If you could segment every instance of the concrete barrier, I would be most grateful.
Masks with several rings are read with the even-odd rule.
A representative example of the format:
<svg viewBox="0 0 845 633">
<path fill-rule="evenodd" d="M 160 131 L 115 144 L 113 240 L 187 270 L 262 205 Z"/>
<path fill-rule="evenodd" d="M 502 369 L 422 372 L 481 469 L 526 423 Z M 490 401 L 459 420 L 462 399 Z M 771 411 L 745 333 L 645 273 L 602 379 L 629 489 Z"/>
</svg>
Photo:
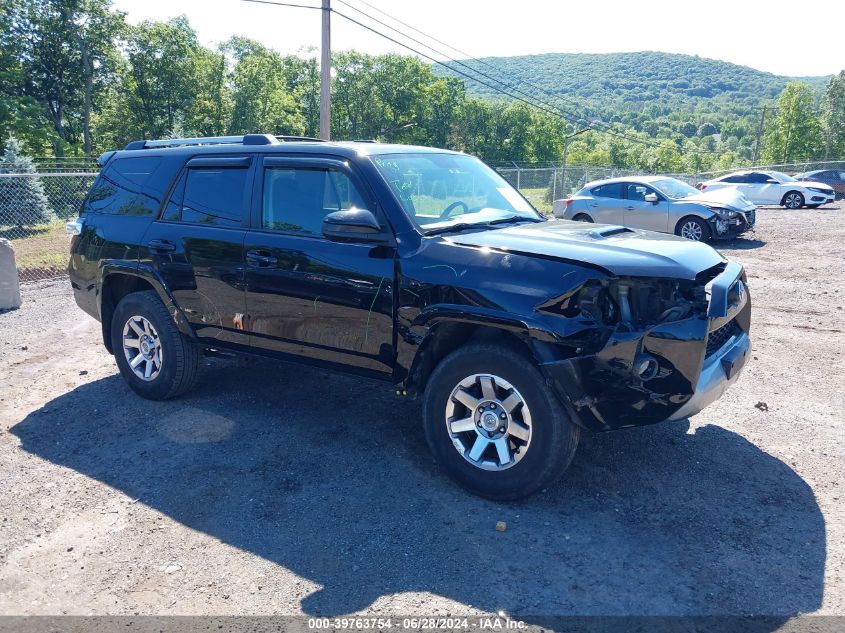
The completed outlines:
<svg viewBox="0 0 845 633">
<path fill-rule="evenodd" d="M 14 247 L 10 241 L 6 239 L 0 238 L 0 310 L 18 308 L 21 304 L 20 286 L 18 272 L 16 267 Z"/>
</svg>

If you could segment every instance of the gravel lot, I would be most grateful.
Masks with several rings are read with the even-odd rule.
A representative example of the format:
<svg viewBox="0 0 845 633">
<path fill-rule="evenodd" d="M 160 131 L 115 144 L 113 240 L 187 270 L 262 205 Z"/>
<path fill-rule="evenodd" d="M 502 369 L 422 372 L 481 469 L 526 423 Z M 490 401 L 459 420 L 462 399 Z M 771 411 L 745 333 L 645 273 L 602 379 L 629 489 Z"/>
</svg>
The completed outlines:
<svg viewBox="0 0 845 633">
<path fill-rule="evenodd" d="M 27 287 L 23 308 L 0 317 L 0 614 L 433 614 L 505 611 L 526 618 L 564 614 L 845 614 L 845 418 L 845 232 L 842 207 L 810 211 L 760 210 L 757 234 L 719 247 L 747 267 L 754 302 L 753 357 L 738 385 L 720 401 L 687 422 L 585 437 L 566 479 L 524 503 L 501 505 L 469 496 L 436 472 L 422 437 L 419 403 L 394 397 L 387 386 L 322 371 L 250 360 L 209 362 L 198 390 L 181 399 L 164 403 L 142 401 L 128 390 L 99 340 L 99 325 L 76 308 L 65 281 Z M 506 532 L 495 531 L 496 521 L 507 521 Z"/>
</svg>

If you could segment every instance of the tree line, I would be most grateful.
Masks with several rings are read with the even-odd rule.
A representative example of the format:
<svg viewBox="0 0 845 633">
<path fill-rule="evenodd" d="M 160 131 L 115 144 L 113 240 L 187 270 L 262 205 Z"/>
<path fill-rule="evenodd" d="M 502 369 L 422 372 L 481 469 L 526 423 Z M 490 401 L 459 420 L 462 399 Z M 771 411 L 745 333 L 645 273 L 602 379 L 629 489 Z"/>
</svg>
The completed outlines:
<svg viewBox="0 0 845 633">
<path fill-rule="evenodd" d="M 213 49 L 202 45 L 186 17 L 130 25 L 108 0 L 5 0 L 0 12 L 0 145 L 11 135 L 21 140 L 24 152 L 38 156 L 88 156 L 119 147 L 134 139 L 237 134 L 252 132 L 313 136 L 319 133 L 319 67 L 313 50 L 284 56 L 247 37 L 234 37 Z M 349 51 L 332 54 L 332 134 L 339 140 L 373 139 L 454 148 L 478 155 L 489 162 L 561 162 L 565 137 L 576 129 L 572 122 L 524 103 L 469 95 L 462 79 L 432 72 L 432 67 L 415 57 L 392 54 L 375 56 Z M 684 126 L 665 134 L 646 125 L 627 125 L 625 116 L 607 118 L 619 135 L 602 134 L 598 127 L 573 139 L 567 153 L 571 162 L 664 171 L 698 171 L 733 167 L 750 163 L 752 147 L 747 138 L 757 132 L 748 121 L 740 120 Z M 761 158 L 771 163 L 811 158 L 845 158 L 845 71 L 831 79 L 819 101 L 812 87 L 799 82 L 786 86 L 766 119 Z"/>
</svg>

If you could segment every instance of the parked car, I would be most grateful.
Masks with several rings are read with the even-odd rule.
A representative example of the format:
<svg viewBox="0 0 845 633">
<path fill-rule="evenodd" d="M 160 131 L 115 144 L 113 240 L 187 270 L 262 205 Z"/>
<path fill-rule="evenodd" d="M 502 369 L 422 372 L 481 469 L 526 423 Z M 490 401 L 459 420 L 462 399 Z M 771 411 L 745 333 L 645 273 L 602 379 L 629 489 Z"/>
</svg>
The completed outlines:
<svg viewBox="0 0 845 633">
<path fill-rule="evenodd" d="M 553 202 L 554 217 L 581 221 L 614 224 L 674 234 L 696 241 L 731 238 L 754 228 L 756 219 L 755 206 L 740 194 L 730 190 L 705 194 L 675 178 L 656 176 L 641 176 L 616 178 L 591 182 L 570 198 Z"/>
<path fill-rule="evenodd" d="M 822 183 L 827 185 L 834 189 L 836 199 L 845 199 L 845 170 L 828 169 L 826 170 L 817 170 L 800 173 L 795 175 L 795 178 L 800 181 L 812 181 Z"/>
<path fill-rule="evenodd" d="M 512 186 L 476 158 L 447 150 L 371 143 L 333 143 L 250 135 L 235 137 L 134 142 L 101 158 L 102 168 L 70 230 L 72 234 L 69 279 L 79 307 L 102 323 L 103 341 L 131 389 L 144 398 L 167 400 L 194 386 L 203 354 L 244 353 L 330 368 L 394 384 L 400 393 L 422 395 L 422 432 L 440 468 L 471 491 L 495 499 L 516 499 L 549 484 L 569 466 L 582 430 L 603 431 L 687 418 L 720 397 L 737 379 L 748 357 L 751 304 L 744 270 L 706 245 L 659 233 L 544 219 Z M 243 385 L 272 378 L 243 367 Z M 343 442 L 342 406 L 331 431 Z M 374 455 L 373 486 L 383 485 Z M 362 383 L 358 396 L 365 399 L 371 387 Z"/>
<path fill-rule="evenodd" d="M 791 209 L 798 209 L 804 206 L 815 209 L 823 204 L 834 202 L 835 196 L 833 188 L 824 183 L 812 181 L 800 181 L 793 177 L 783 173 L 774 171 L 740 171 L 701 183 L 697 186 L 701 191 L 710 192 L 727 188 L 735 188 L 754 204 L 761 205 L 779 205 Z"/>
</svg>

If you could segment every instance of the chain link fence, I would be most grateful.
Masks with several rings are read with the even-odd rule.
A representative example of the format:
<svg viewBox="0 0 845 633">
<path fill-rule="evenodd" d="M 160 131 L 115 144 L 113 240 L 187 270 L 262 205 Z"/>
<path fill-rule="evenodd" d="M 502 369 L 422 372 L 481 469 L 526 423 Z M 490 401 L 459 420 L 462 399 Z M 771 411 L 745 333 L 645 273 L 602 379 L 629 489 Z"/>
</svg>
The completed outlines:
<svg viewBox="0 0 845 633">
<path fill-rule="evenodd" d="M 31 173 L 15 173 L 13 166 L 0 164 L 0 238 L 10 239 L 15 249 L 17 265 L 21 282 L 27 283 L 66 275 L 69 241 L 64 224 L 77 215 L 81 204 L 97 173 L 96 161 L 86 159 L 35 159 L 35 170 Z M 550 214 L 553 200 L 570 195 L 591 181 L 612 177 L 642 175 L 648 172 L 603 166 L 570 165 L 565 168 L 551 164 L 535 165 L 498 165 L 497 171 L 528 198 L 540 210 Z M 754 169 L 781 171 L 790 174 L 820 169 L 845 170 L 845 161 L 811 162 L 761 166 Z M 694 174 L 662 174 L 676 177 L 693 184 L 728 173 L 736 169 Z"/>
<path fill-rule="evenodd" d="M 21 283 L 25 283 L 62 276 L 67 271 L 69 240 L 65 227 L 67 221 L 77 216 L 81 204 L 97 174 L 92 171 L 53 171 L 30 173 L 9 173 L 0 163 L 0 237 L 10 240 L 15 250 L 16 263 Z"/>
</svg>

